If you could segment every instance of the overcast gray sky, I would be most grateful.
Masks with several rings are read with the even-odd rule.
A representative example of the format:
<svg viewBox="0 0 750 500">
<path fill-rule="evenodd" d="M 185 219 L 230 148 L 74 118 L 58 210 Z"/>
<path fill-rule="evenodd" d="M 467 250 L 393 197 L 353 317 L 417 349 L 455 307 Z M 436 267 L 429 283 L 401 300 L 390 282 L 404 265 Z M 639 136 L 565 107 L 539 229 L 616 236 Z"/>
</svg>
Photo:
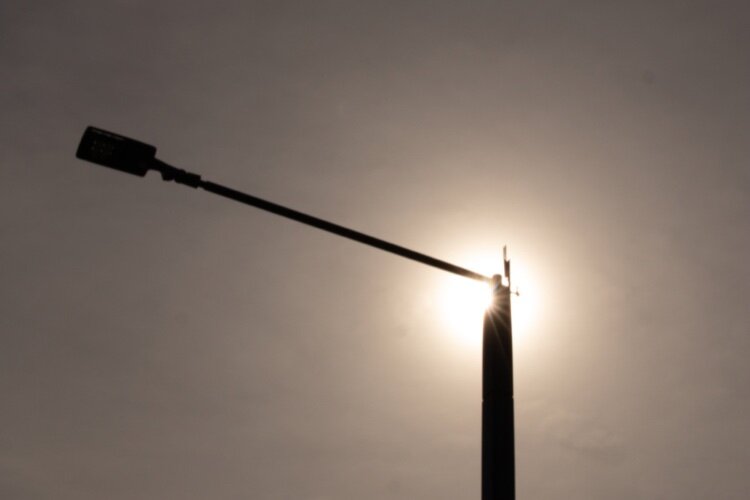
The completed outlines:
<svg viewBox="0 0 750 500">
<path fill-rule="evenodd" d="M 522 295 L 515 299 L 517 485 L 519 499 L 750 499 L 750 320 L 748 313 L 750 290 L 750 15 L 744 2 L 482 2 L 4 1 L 0 7 L 0 280 L 0 497 L 7 499 L 479 499 L 481 317 L 461 310 L 462 284 L 433 270 L 202 192 L 92 166 L 73 157 L 84 126 L 96 125 L 157 145 L 162 159 L 220 182 L 472 268 L 496 259 L 484 272 L 500 271 L 502 244 L 509 244 Z"/>
</svg>

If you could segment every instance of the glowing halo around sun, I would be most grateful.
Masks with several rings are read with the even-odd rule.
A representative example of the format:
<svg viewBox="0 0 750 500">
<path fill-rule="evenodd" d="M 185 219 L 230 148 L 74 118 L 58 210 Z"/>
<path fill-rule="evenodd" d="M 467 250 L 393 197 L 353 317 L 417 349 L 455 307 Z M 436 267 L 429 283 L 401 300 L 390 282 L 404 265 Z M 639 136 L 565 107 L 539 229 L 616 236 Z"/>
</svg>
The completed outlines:
<svg viewBox="0 0 750 500">
<path fill-rule="evenodd" d="M 456 276 L 447 275 L 442 278 L 437 301 L 443 328 L 460 343 L 472 348 L 481 347 L 484 312 L 492 304 L 492 289 L 490 284 Z M 535 322 L 535 318 L 539 313 L 539 297 L 531 274 L 523 263 L 511 258 L 512 290 L 519 290 L 520 296 L 512 296 L 511 302 L 514 344 L 524 338 Z M 499 252 L 497 256 L 463 260 L 466 268 L 491 276 L 502 272 L 502 257 Z"/>
<path fill-rule="evenodd" d="M 490 284 L 471 280 L 465 278 L 448 276 L 441 287 L 439 295 L 439 308 L 444 326 L 449 333 L 462 343 L 474 347 L 481 344 L 483 318 L 485 310 L 492 304 L 492 289 Z"/>
</svg>

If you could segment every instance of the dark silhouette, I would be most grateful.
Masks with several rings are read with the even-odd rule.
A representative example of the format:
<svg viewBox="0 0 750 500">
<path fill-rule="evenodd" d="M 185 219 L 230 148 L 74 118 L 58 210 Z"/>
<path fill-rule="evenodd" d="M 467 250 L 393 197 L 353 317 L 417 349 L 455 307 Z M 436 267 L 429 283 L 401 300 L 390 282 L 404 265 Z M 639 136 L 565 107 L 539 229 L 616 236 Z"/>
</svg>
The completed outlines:
<svg viewBox="0 0 750 500">
<path fill-rule="evenodd" d="M 512 337 L 510 275 L 510 263 L 506 256 L 504 260 L 505 275 L 508 280 L 506 287 L 499 275 L 494 276 L 493 302 L 485 313 L 483 330 L 482 405 L 482 500 L 513 500 L 515 495 L 514 420 Z"/>
<path fill-rule="evenodd" d="M 493 285 L 494 301 L 485 314 L 483 340 L 482 462 L 482 500 L 514 500 L 515 494 L 512 335 L 510 299 L 510 263 L 504 248 L 504 273 L 508 283 L 503 283 L 501 276 L 496 275 L 491 278 L 452 264 L 380 239 L 209 181 L 202 180 L 201 176 L 169 165 L 155 158 L 156 147 L 93 127 L 88 127 L 83 135 L 76 154 L 78 158 L 142 177 L 150 170 L 159 171 L 164 181 L 173 181 L 195 188 L 200 188 L 213 193 L 326 231 L 436 268 Z"/>
<path fill-rule="evenodd" d="M 209 181 L 202 180 L 201 176 L 169 165 L 155 158 L 156 148 L 138 141 L 93 127 L 88 127 L 83 136 L 76 154 L 78 158 L 138 176 L 145 176 L 148 170 L 155 170 L 161 173 L 163 180 L 172 181 L 195 188 L 200 188 L 213 193 L 341 236 L 433 267 L 479 281 L 492 282 L 492 278 L 383 240 L 295 210 L 232 189 Z"/>
</svg>

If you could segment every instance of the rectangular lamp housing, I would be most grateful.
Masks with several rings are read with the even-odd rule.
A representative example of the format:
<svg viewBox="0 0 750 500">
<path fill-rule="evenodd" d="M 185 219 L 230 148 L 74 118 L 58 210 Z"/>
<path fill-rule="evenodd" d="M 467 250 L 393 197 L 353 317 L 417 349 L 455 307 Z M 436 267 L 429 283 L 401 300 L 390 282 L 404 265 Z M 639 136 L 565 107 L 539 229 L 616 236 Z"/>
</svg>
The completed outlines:
<svg viewBox="0 0 750 500">
<path fill-rule="evenodd" d="M 156 152 L 156 147 L 107 131 L 90 126 L 84 132 L 76 153 L 77 158 L 135 175 L 143 177 L 152 166 Z"/>
</svg>

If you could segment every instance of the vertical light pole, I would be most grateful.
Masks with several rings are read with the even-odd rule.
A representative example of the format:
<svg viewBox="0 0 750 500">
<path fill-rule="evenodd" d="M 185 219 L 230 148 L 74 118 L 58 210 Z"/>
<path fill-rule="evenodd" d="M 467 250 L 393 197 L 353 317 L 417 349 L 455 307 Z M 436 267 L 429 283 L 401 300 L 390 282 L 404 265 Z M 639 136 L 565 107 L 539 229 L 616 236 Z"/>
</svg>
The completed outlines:
<svg viewBox="0 0 750 500">
<path fill-rule="evenodd" d="M 485 313 L 483 347 L 482 453 L 482 500 L 514 500 L 515 492 L 512 339 L 510 297 L 510 264 L 504 249 L 504 271 L 506 282 L 499 275 L 489 277 L 386 241 L 203 179 L 198 175 L 169 165 L 157 159 L 155 147 L 126 137 L 93 127 L 87 127 L 76 152 L 78 158 L 138 176 L 145 176 L 149 169 L 159 171 L 164 181 L 173 181 L 194 188 L 198 188 L 326 231 L 436 268 L 472 279 L 489 283 L 493 286 L 493 304 Z"/>
<path fill-rule="evenodd" d="M 482 403 L 482 500 L 513 500 L 515 496 L 514 416 L 513 381 L 512 325 L 511 316 L 510 264 L 504 247 L 504 270 L 506 282 L 499 275 L 493 276 L 493 301 L 485 313 L 483 329 Z"/>
</svg>

